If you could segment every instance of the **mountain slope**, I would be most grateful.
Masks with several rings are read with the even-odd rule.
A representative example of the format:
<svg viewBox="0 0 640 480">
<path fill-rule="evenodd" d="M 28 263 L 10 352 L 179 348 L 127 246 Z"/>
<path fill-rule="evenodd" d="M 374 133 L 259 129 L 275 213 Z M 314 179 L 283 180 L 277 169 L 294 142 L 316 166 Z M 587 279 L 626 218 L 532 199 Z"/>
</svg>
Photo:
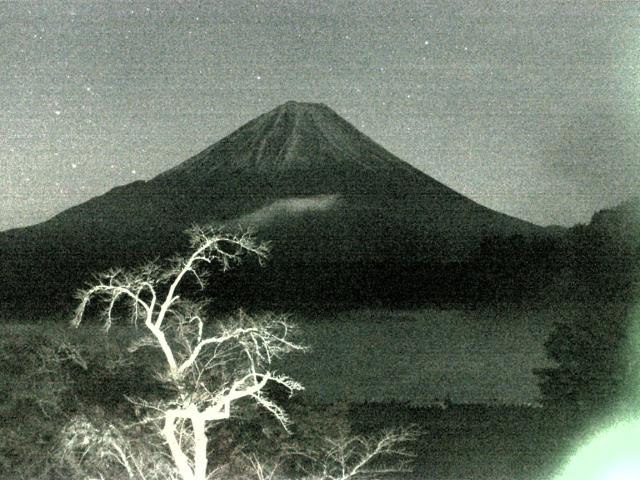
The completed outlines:
<svg viewBox="0 0 640 480">
<path fill-rule="evenodd" d="M 274 263 L 281 264 L 393 262 L 403 264 L 407 261 L 445 262 L 464 258 L 483 237 L 540 234 L 544 229 L 486 208 L 461 195 L 389 153 L 324 105 L 289 102 L 256 118 L 192 158 L 150 180 L 125 185 L 65 211 L 44 223 L 0 234 L 0 259 L 5 266 L 2 290 L 15 299 L 34 285 L 52 293 L 66 292 L 90 271 L 139 262 L 152 257 L 169 255 L 185 243 L 181 232 L 194 223 L 214 223 L 234 228 L 256 226 L 263 237 L 274 241 Z"/>
</svg>

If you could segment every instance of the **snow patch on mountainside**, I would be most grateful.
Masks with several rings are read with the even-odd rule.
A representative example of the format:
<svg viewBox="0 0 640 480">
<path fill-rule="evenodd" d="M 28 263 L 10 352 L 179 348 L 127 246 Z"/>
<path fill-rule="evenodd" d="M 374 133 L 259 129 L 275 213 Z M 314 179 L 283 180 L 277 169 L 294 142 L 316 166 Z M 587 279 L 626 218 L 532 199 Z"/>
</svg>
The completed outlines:
<svg viewBox="0 0 640 480">
<path fill-rule="evenodd" d="M 340 195 L 334 194 L 318 195 L 306 197 L 294 197 L 279 199 L 268 205 L 238 219 L 236 222 L 245 227 L 257 227 L 269 225 L 278 219 L 289 218 L 306 214 L 318 212 L 327 211 L 335 207 L 338 203 L 340 199 Z"/>
</svg>

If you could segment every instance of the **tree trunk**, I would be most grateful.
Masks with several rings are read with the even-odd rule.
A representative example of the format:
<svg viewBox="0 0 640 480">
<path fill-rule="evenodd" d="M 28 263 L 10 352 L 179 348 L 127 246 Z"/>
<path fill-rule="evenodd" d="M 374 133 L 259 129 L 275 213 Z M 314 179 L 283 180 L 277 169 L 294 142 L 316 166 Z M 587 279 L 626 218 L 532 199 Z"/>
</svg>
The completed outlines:
<svg viewBox="0 0 640 480">
<path fill-rule="evenodd" d="M 183 480 L 195 480 L 194 473 L 189 464 L 188 459 L 182 450 L 178 441 L 175 435 L 175 422 L 178 415 L 175 410 L 170 410 L 165 413 L 165 424 L 162 432 L 168 445 L 174 462 Z"/>
<path fill-rule="evenodd" d="M 208 459 L 207 461 L 207 442 L 208 440 L 206 434 L 205 421 L 202 415 L 192 416 L 191 419 L 194 435 L 194 480 L 206 480 Z"/>
</svg>

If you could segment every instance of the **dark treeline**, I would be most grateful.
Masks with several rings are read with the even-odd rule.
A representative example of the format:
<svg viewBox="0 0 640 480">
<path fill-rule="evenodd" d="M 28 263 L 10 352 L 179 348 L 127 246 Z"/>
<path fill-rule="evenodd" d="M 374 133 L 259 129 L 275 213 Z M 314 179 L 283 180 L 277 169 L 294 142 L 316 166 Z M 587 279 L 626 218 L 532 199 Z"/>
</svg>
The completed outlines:
<svg viewBox="0 0 640 480">
<path fill-rule="evenodd" d="M 595 215 L 588 226 L 578 226 L 570 230 L 562 239 L 559 262 L 572 278 L 573 298 L 579 300 L 577 313 L 571 321 L 558 319 L 545 344 L 548 355 L 557 366 L 537 370 L 543 402 L 547 405 L 574 405 L 597 413 L 620 409 L 638 410 L 638 368 L 640 364 L 637 343 L 637 301 L 640 266 L 640 204 L 631 202 L 614 209 L 602 211 Z"/>
<path fill-rule="evenodd" d="M 361 261 L 289 258 L 285 250 L 276 250 L 266 267 L 248 263 L 228 273 L 213 276 L 211 290 L 206 293 L 216 299 L 217 308 L 278 308 L 291 309 L 369 306 L 409 307 L 431 305 L 461 308 L 502 304 L 624 302 L 631 298 L 638 283 L 640 252 L 636 206 L 625 204 L 617 208 L 599 212 L 589 225 L 580 225 L 564 230 L 550 230 L 547 235 L 499 237 L 486 237 L 461 260 L 453 262 L 413 261 L 411 257 L 396 255 L 376 260 Z M 116 259 L 99 253 L 110 251 L 108 238 L 103 239 L 104 245 L 86 245 L 79 239 L 48 245 L 36 245 L 32 252 L 21 246 L 19 255 L 11 256 L 11 244 L 2 245 L 7 260 L 3 273 L 2 305 L 7 309 L 24 309 L 30 312 L 49 309 L 55 311 L 73 307 L 73 292 L 92 276 L 89 272 L 99 272 L 118 265 L 133 265 L 155 257 L 164 258 L 179 249 L 181 236 L 176 232 L 164 232 L 163 237 L 131 239 L 127 254 Z"/>
<path fill-rule="evenodd" d="M 244 268 L 224 277 L 215 287 L 212 293 L 229 301 L 243 303 L 255 301 L 258 305 L 279 305 L 290 308 L 371 305 L 408 307 L 430 305 L 470 308 L 498 304 L 546 304 L 562 302 L 585 303 L 629 302 L 638 284 L 638 266 L 640 262 L 640 242 L 629 234 L 630 227 L 624 213 L 619 215 L 596 216 L 590 225 L 579 225 L 560 233 L 533 237 L 517 236 L 485 238 L 463 261 L 444 263 L 413 262 L 409 259 L 390 259 L 373 262 L 290 262 L 276 255 L 267 268 L 254 267 Z"/>
</svg>

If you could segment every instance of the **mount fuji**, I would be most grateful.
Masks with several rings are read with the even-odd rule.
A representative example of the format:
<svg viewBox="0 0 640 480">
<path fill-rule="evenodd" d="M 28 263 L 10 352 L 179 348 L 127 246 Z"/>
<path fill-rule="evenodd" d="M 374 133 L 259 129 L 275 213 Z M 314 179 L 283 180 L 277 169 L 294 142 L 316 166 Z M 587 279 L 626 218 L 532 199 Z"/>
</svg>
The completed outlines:
<svg viewBox="0 0 640 480">
<path fill-rule="evenodd" d="M 543 235 L 546 229 L 492 210 L 470 200 L 393 155 L 323 104 L 288 102 L 252 120 L 197 155 L 149 180 L 132 182 L 69 209 L 38 225 L 0 233 L 0 259 L 5 271 L 1 281 L 2 302 L 18 301 L 35 288 L 47 293 L 50 298 L 65 299 L 87 274 L 117 265 L 131 265 L 151 258 L 168 256 L 185 246 L 183 231 L 194 224 L 215 224 L 227 229 L 254 228 L 260 237 L 273 242 L 272 256 L 275 272 L 270 280 L 291 284 L 299 271 L 327 274 L 329 284 L 336 274 L 354 288 L 366 291 L 369 271 L 381 279 L 387 268 L 397 273 L 402 270 L 411 278 L 411 265 L 458 262 L 466 259 L 483 238 L 496 237 Z M 287 284 L 276 288 L 287 290 Z"/>
</svg>

